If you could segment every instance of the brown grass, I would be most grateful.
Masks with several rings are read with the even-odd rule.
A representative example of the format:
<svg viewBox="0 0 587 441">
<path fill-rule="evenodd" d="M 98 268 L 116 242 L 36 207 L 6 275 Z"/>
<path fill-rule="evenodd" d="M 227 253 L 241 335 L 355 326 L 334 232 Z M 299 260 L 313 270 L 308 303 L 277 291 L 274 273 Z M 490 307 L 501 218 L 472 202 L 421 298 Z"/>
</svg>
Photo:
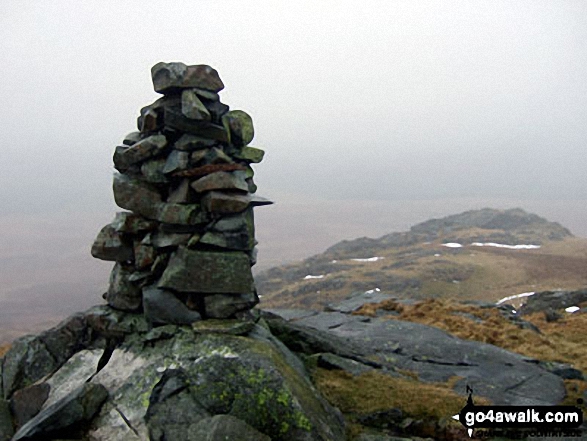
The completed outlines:
<svg viewBox="0 0 587 441">
<path fill-rule="evenodd" d="M 3 357 L 10 348 L 12 346 L 8 345 L 3 345 L 1 346 L 0 347 L 0 357 Z"/>
</svg>

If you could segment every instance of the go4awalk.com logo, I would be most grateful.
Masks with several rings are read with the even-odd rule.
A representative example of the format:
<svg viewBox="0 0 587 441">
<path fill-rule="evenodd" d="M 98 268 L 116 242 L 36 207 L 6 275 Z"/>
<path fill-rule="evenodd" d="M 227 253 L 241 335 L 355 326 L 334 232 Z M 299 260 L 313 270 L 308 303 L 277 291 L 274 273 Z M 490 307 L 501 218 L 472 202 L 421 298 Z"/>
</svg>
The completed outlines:
<svg viewBox="0 0 587 441">
<path fill-rule="evenodd" d="M 472 389 L 467 385 L 468 398 L 467 403 L 459 413 L 452 417 L 465 426 L 471 438 L 475 429 L 535 429 L 539 431 L 558 432 L 568 432 L 572 436 L 579 432 L 578 427 L 583 423 L 583 414 L 580 408 L 573 406 L 478 406 L 474 404 L 472 396 Z M 582 400 L 578 400 L 578 404 L 582 404 Z"/>
</svg>

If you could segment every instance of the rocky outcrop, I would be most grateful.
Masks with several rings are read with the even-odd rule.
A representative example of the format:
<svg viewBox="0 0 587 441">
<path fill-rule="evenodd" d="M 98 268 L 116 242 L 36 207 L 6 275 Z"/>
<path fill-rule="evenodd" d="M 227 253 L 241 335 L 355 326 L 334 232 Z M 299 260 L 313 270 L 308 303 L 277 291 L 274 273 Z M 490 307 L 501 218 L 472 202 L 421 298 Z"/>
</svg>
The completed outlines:
<svg viewBox="0 0 587 441">
<path fill-rule="evenodd" d="M 114 176 L 113 191 L 116 204 L 129 212 L 118 213 L 114 221 L 101 230 L 92 247 L 92 255 L 97 258 L 116 262 L 105 298 L 110 306 L 124 311 L 143 312 L 152 324 L 188 324 L 203 318 L 227 318 L 246 313 L 259 301 L 252 278 L 251 267 L 255 262 L 255 247 L 253 207 L 272 203 L 254 195 L 256 191 L 251 164 L 262 162 L 264 151 L 248 145 L 254 137 L 253 121 L 248 114 L 240 110 L 232 110 L 220 101 L 218 92 L 224 88 L 217 71 L 206 65 L 188 66 L 182 63 L 157 63 L 151 70 L 154 89 L 164 96 L 141 110 L 138 120 L 138 131 L 126 136 L 121 146 L 116 147 L 113 158 L 114 166 L 119 173 Z"/>
<path fill-rule="evenodd" d="M 313 386 L 302 362 L 268 330 L 263 320 L 211 320 L 195 322 L 193 327 L 168 325 L 150 329 L 143 314 L 120 312 L 108 306 L 100 306 L 76 316 L 82 332 L 61 339 L 71 320 L 40 335 L 17 341 L 2 361 L 3 399 L 11 405 L 13 421 L 18 422 L 13 440 L 44 440 L 73 437 L 95 440 L 149 440 L 177 439 L 186 440 L 216 439 L 295 440 L 344 440 L 344 423 L 340 413 L 326 402 Z M 52 348 L 69 355 L 48 362 L 48 340 L 58 341 Z M 20 405 L 27 394 L 35 397 L 36 413 Z"/>
<path fill-rule="evenodd" d="M 539 312 L 547 312 L 559 310 L 587 303 L 587 289 L 582 290 L 572 291 L 561 290 L 538 292 L 528 297 L 525 303 L 518 310 L 519 314 L 524 315 Z"/>
</svg>

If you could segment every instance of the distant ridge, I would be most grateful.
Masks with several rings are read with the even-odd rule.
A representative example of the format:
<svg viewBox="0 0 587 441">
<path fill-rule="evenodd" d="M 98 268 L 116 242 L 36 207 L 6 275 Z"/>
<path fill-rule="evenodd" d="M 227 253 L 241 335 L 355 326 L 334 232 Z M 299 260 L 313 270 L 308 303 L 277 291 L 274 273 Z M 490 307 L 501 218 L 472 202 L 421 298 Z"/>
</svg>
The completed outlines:
<svg viewBox="0 0 587 441">
<path fill-rule="evenodd" d="M 579 289 L 587 285 L 587 240 L 575 237 L 564 226 L 518 208 L 503 210 L 484 208 L 423 222 L 412 227 L 409 231 L 391 233 L 378 238 L 362 238 L 341 241 L 319 254 L 300 262 L 270 269 L 260 273 L 256 278 L 262 306 L 319 309 L 331 302 L 341 300 L 353 293 L 375 290 L 406 298 L 438 298 L 449 297 L 461 300 L 493 301 L 507 296 L 529 291 L 542 291 L 559 288 Z"/>
</svg>

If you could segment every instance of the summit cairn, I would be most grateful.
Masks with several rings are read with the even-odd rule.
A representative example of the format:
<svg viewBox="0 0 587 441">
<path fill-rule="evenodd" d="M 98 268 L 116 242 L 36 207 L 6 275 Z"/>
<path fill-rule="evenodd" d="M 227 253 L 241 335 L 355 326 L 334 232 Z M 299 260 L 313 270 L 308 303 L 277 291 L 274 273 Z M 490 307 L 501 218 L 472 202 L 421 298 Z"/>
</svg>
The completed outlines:
<svg viewBox="0 0 587 441">
<path fill-rule="evenodd" d="M 250 267 L 255 264 L 255 248 L 253 206 L 272 204 L 268 200 L 255 196 L 256 191 L 251 164 L 262 162 L 264 151 L 248 145 L 255 136 L 251 117 L 242 110 L 232 110 L 220 101 L 218 92 L 225 88 L 216 70 L 206 65 L 189 66 L 177 62 L 167 63 L 161 62 L 151 68 L 154 90 L 164 95 L 153 103 L 141 109 L 137 123 L 139 131 L 130 133 L 115 150 L 113 158 L 115 170 L 113 189 L 116 204 L 127 211 L 117 213 L 114 221 L 101 229 L 92 247 L 92 255 L 99 259 L 116 262 L 110 277 L 109 289 L 103 296 L 111 307 L 128 312 L 144 311 L 145 318 L 152 324 L 190 324 L 201 319 L 242 317 L 259 302 Z"/>
</svg>

